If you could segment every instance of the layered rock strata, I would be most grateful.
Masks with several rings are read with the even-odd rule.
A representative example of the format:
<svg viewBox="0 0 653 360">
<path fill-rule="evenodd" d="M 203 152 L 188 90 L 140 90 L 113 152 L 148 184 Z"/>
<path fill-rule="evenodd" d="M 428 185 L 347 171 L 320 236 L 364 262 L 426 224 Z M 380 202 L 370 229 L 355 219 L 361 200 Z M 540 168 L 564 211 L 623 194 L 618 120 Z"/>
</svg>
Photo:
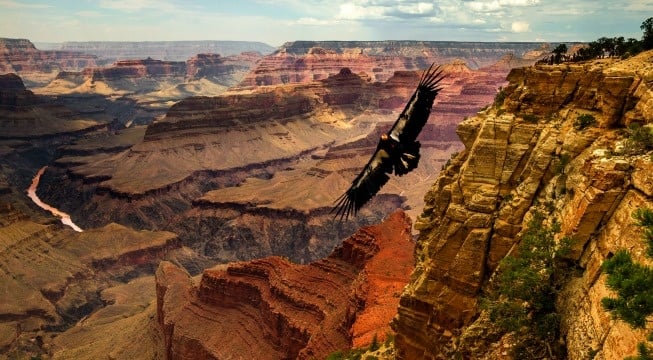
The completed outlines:
<svg viewBox="0 0 653 360">
<path fill-rule="evenodd" d="M 126 60 L 143 59 L 149 57 L 166 61 L 184 61 L 198 54 L 211 53 L 226 56 L 236 55 L 246 52 L 254 52 L 266 55 L 273 52 L 276 48 L 260 42 L 238 41 L 156 41 L 134 42 L 109 42 L 95 41 L 93 42 L 63 42 L 57 48 L 58 50 L 80 52 L 88 54 L 94 54 L 106 64 L 112 63 L 119 60 Z"/>
<path fill-rule="evenodd" d="M 410 41 L 380 41 L 376 42 L 346 41 L 297 41 L 284 44 L 274 53 L 264 57 L 255 70 L 243 79 L 241 86 L 246 87 L 302 82 L 324 79 L 336 73 L 343 67 L 348 67 L 355 73 L 365 72 L 373 81 L 386 81 L 393 76 L 395 70 L 415 70 L 427 67 L 433 62 L 440 64 L 462 61 L 470 68 L 477 69 L 492 65 L 509 53 L 518 58 L 525 58 L 532 63 L 547 50 L 540 48 L 540 43 L 485 43 Z"/>
<path fill-rule="evenodd" d="M 97 58 L 95 55 L 72 51 L 50 50 L 39 50 L 28 39 L 20 39 L 0 38 L 0 74 L 15 73 L 26 79 L 30 86 L 47 84 L 60 71 L 80 70 L 86 67 L 97 66 Z"/>
<path fill-rule="evenodd" d="M 504 81 L 497 74 L 471 70 L 461 63 L 445 65 L 444 70 L 449 76 L 434 108 L 430 120 L 421 133 L 422 159 L 419 169 L 401 178 L 393 178 L 384 188 L 379 197 L 352 222 L 337 223 L 329 213 L 334 201 L 349 185 L 373 152 L 381 132 L 388 129 L 419 81 L 420 73 L 413 71 L 398 72 L 387 83 L 372 83 L 367 77 L 345 70 L 323 81 L 261 88 L 251 92 L 231 91 L 219 97 L 194 97 L 175 104 L 164 118 L 148 126 L 142 140 L 127 149 L 109 153 L 83 153 L 71 147 L 64 147 L 56 164 L 67 172 L 56 176 L 57 169 L 49 168 L 45 175 L 43 196 L 72 215 L 86 227 L 94 227 L 112 221 L 140 228 L 163 228 L 178 233 L 185 243 L 202 254 L 221 262 L 269 256 L 273 254 L 286 256 L 301 264 L 328 255 L 337 240 L 349 235 L 358 227 L 378 221 L 397 207 L 405 207 L 412 217 L 420 207 L 423 190 L 451 153 L 461 148 L 453 129 L 462 117 L 472 114 L 495 96 L 497 86 Z M 69 182 L 72 177 L 75 189 L 67 190 L 65 199 L 56 197 L 62 192 L 48 191 Z M 471 91 L 474 95 L 461 95 Z"/>
<path fill-rule="evenodd" d="M 50 136 L 85 132 L 104 127 L 105 124 L 94 119 L 88 118 L 63 105 L 51 102 L 46 98 L 35 95 L 32 91 L 26 89 L 21 78 L 15 74 L 0 75 L 0 138 L 23 139 L 46 137 Z"/>
<path fill-rule="evenodd" d="M 168 262 L 162 262 L 157 271 L 157 316 L 164 335 L 166 359 L 204 358 L 209 359 L 237 358 L 278 359 L 303 359 L 324 358 L 333 351 L 349 349 L 352 344 L 352 327 L 356 328 L 355 335 L 361 335 L 361 329 L 367 329 L 367 342 L 371 341 L 372 333 L 384 335 L 398 301 L 397 297 L 383 295 L 383 290 L 395 293 L 402 287 L 412 267 L 412 243 L 410 234 L 411 220 L 399 210 L 381 224 L 364 228 L 346 240 L 326 258 L 307 265 L 293 264 L 282 258 L 275 257 L 223 265 L 206 270 L 197 282 L 184 271 Z M 390 258 L 393 266 L 385 266 Z"/>
<path fill-rule="evenodd" d="M 0 38 L 0 73 L 25 72 L 44 72 L 48 73 L 61 70 L 73 70 L 96 65 L 96 56 L 75 51 L 39 50 L 28 39 L 20 39 Z"/>
<path fill-rule="evenodd" d="M 513 70 L 508 77 L 510 83 L 505 90 L 505 100 L 461 123 L 458 132 L 466 150 L 454 158 L 425 197 L 426 207 L 414 226 L 420 231 L 417 247 L 418 262 L 410 283 L 404 291 L 393 327 L 398 334 L 396 343 L 399 359 L 434 359 L 462 356 L 474 358 L 492 358 L 490 348 L 462 349 L 458 341 L 472 323 L 479 322 L 478 297 L 501 261 L 520 240 L 520 233 L 533 212 L 538 208 L 549 215 L 548 221 L 559 220 L 562 229 L 557 239 L 567 236 L 575 239 L 571 256 L 583 270 L 582 275 L 567 284 L 558 299 L 558 308 L 562 316 L 562 333 L 570 359 L 587 358 L 591 353 L 602 359 L 622 358 L 636 353 L 636 343 L 645 339 L 645 330 L 635 331 L 621 322 L 612 320 L 600 304 L 601 298 L 610 295 L 599 265 L 620 248 L 630 249 L 637 261 L 644 261 L 640 230 L 634 227 L 631 215 L 636 208 L 653 208 L 652 189 L 647 173 L 651 167 L 648 151 L 623 152 L 624 127 L 633 122 L 647 124 L 653 121 L 651 102 L 653 91 L 647 81 L 653 73 L 653 53 L 647 52 L 627 60 L 608 60 L 570 65 L 528 67 Z M 578 126 L 579 115 L 591 115 L 596 121 L 587 127 Z"/>
<path fill-rule="evenodd" d="M 154 102 L 176 101 L 186 97 L 199 94 L 210 95 L 217 95 L 241 80 L 263 55 L 249 52 L 237 55 L 223 56 L 216 54 L 196 54 L 185 61 L 165 61 L 151 58 L 127 60 L 120 60 L 105 66 L 87 67 L 77 71 L 60 71 L 55 79 L 46 86 L 36 89 L 39 93 L 56 95 L 67 94 L 98 94 L 110 96 L 126 96 L 151 106 Z"/>
</svg>

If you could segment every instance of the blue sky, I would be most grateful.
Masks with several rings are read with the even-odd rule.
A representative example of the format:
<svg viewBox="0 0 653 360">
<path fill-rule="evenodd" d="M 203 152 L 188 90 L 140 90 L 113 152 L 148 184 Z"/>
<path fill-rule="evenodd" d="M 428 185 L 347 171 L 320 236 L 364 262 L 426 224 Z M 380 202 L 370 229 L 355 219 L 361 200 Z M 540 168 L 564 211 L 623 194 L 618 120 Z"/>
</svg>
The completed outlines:
<svg viewBox="0 0 653 360">
<path fill-rule="evenodd" d="M 642 33 L 639 27 L 646 18 L 653 16 L 653 0 L 462 0 L 408 1 L 362 0 L 349 1 L 333 0 L 219 0 L 212 1 L 148 0 L 84 0 L 36 1 L 0 0 L 0 37 L 25 38 L 35 42 L 92 41 L 227 40 L 261 41 L 275 47 L 293 40 L 445 40 L 468 41 L 590 41 L 602 36 L 621 36 L 641 39 Z"/>
</svg>

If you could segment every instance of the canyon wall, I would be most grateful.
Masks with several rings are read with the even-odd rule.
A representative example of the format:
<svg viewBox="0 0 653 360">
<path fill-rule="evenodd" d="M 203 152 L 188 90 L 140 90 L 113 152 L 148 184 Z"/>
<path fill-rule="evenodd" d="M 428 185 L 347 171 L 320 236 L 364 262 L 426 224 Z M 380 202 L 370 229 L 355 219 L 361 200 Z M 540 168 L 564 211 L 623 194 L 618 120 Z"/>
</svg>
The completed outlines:
<svg viewBox="0 0 653 360">
<path fill-rule="evenodd" d="M 413 216 L 418 209 L 430 176 L 442 166 L 450 154 L 460 148 L 454 125 L 493 99 L 498 84 L 504 84 L 499 72 L 474 71 L 457 62 L 443 66 L 448 77 L 427 125 L 421 135 L 423 160 L 418 170 L 401 178 L 391 180 L 378 198 L 355 219 L 339 224 L 329 213 L 334 201 L 348 186 L 369 158 L 381 133 L 389 128 L 411 94 L 421 74 L 415 71 L 399 71 L 387 82 L 379 83 L 345 69 L 325 80 L 245 91 L 233 90 L 218 97 L 191 97 L 172 106 L 165 117 L 148 126 L 142 139 L 128 148 L 115 147 L 108 152 L 80 152 L 80 147 L 62 147 L 56 167 L 48 169 L 44 177 L 42 195 L 87 226 L 98 226 L 110 220 L 137 228 L 164 229 L 178 233 L 185 244 L 201 254 L 220 262 L 258 258 L 275 254 L 286 256 L 296 262 L 305 263 L 328 255 L 337 241 L 361 226 L 377 222 L 400 205 Z"/>
<path fill-rule="evenodd" d="M 20 39 L 0 38 L 0 74 L 17 73 L 28 82 L 29 87 L 47 84 L 59 71 L 72 70 L 77 70 L 87 67 L 95 66 L 98 64 L 96 55 L 72 51 L 50 50 L 38 50 L 28 39 Z"/>
<path fill-rule="evenodd" d="M 205 270 L 199 280 L 195 280 L 182 270 L 168 262 L 162 262 L 156 273 L 157 305 L 157 318 L 164 337 L 166 359 L 217 359 L 237 357 L 263 359 L 324 359 L 331 353 L 349 349 L 355 341 L 358 346 L 367 345 L 377 336 L 382 340 L 398 303 L 398 293 L 407 280 L 413 264 L 413 243 L 411 239 L 411 221 L 400 209 L 380 224 L 363 228 L 345 240 L 328 257 L 306 265 L 293 264 L 283 258 L 275 257 L 228 264 Z"/>
<path fill-rule="evenodd" d="M 183 61 L 202 53 L 212 53 L 224 56 L 238 55 L 244 52 L 256 52 L 264 55 L 273 52 L 276 48 L 260 42 L 238 41 L 155 41 L 133 42 L 105 42 L 101 41 L 85 42 L 63 42 L 54 48 L 58 50 L 79 52 L 95 55 L 107 65 L 119 60 L 142 59 L 149 57 L 166 61 Z"/>
<path fill-rule="evenodd" d="M 501 260 L 519 243 L 522 231 L 535 210 L 547 214 L 549 224 L 556 220 L 562 225 L 557 240 L 567 236 L 573 239 L 570 258 L 582 271 L 566 284 L 558 296 L 557 308 L 562 317 L 560 330 L 569 358 L 615 359 L 636 354 L 636 343 L 645 339 L 645 330 L 633 330 L 621 321 L 616 321 L 601 307 L 601 298 L 610 295 L 599 265 L 619 249 L 627 248 L 637 261 L 645 262 L 641 230 L 633 225 L 632 212 L 638 208 L 653 208 L 652 191 L 650 154 L 646 148 L 633 153 L 622 150 L 628 141 L 626 128 L 630 123 L 648 124 L 653 121 L 652 92 L 649 80 L 653 73 L 653 52 L 646 52 L 626 60 L 609 59 L 588 63 L 539 66 L 515 69 L 508 76 L 509 84 L 496 104 L 459 124 L 458 133 L 466 149 L 453 158 L 425 197 L 426 205 L 414 225 L 420 230 L 416 255 L 418 261 L 410 283 L 404 291 L 393 327 L 397 333 L 396 346 L 399 359 L 435 359 L 456 357 L 497 358 L 509 356 L 512 342 L 483 339 L 494 333 L 479 308 L 479 299 Z M 591 115 L 596 121 L 588 126 L 579 126 L 579 115 Z"/>
<path fill-rule="evenodd" d="M 240 86 L 246 87 L 302 82 L 324 79 L 337 73 L 341 67 L 346 67 L 355 73 L 364 73 L 374 81 L 386 81 L 398 70 L 414 70 L 426 68 L 432 63 L 443 64 L 460 61 L 472 70 L 492 66 L 508 54 L 532 63 L 549 51 L 547 44 L 535 43 L 483 43 L 461 42 L 397 41 L 295 41 L 283 45 L 274 53 L 264 57 L 255 70 L 243 79 Z"/>
</svg>

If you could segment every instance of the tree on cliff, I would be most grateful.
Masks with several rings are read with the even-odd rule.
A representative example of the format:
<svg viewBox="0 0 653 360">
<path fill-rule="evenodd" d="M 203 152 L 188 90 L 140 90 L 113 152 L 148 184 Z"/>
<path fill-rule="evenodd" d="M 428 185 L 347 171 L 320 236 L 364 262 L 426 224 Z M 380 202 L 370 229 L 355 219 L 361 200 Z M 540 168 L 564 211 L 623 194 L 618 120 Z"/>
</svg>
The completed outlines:
<svg viewBox="0 0 653 360">
<path fill-rule="evenodd" d="M 643 49 L 646 50 L 653 49 L 653 17 L 650 17 L 643 22 L 640 27 L 643 31 L 642 44 Z"/>
<path fill-rule="evenodd" d="M 630 37 L 626 41 L 623 36 L 613 37 L 614 38 L 603 37 L 591 42 L 585 47 L 580 49 L 570 57 L 572 61 L 581 61 L 599 58 L 606 56 L 626 57 L 635 55 L 644 50 L 648 50 L 653 49 L 653 16 L 642 22 L 640 29 L 644 31 L 641 41 Z"/>
<path fill-rule="evenodd" d="M 554 56 L 554 62 L 558 64 L 562 61 L 562 54 L 566 54 L 567 52 L 567 48 L 566 44 L 562 43 L 561 43 L 553 50 Z"/>
<path fill-rule="evenodd" d="M 562 258 L 570 248 L 571 240 L 565 237 L 558 245 L 555 240 L 555 235 L 560 229 L 559 223 L 554 221 L 550 226 L 545 225 L 545 217 L 543 212 L 535 211 L 514 253 L 507 256 L 501 261 L 487 297 L 482 299 L 481 305 L 488 313 L 491 321 L 505 332 L 515 332 L 516 343 L 513 349 L 516 358 L 562 358 L 562 350 L 557 347 L 560 319 L 555 307 L 555 301 L 559 287 L 569 270 Z"/>
</svg>

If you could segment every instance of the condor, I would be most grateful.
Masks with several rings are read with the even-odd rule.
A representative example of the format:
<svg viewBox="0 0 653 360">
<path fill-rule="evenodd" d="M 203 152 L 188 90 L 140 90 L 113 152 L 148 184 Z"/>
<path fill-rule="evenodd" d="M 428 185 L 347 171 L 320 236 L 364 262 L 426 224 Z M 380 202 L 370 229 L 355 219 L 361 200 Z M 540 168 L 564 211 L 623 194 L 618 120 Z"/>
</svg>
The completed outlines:
<svg viewBox="0 0 653 360">
<path fill-rule="evenodd" d="M 359 209 L 373 197 L 389 179 L 389 174 L 404 175 L 416 168 L 420 158 L 419 150 L 421 145 L 416 139 L 429 117 L 434 100 L 441 89 L 438 85 L 444 77 L 439 66 L 435 67 L 433 63 L 423 75 L 415 91 L 394 125 L 387 133 L 382 134 L 376 150 L 369 161 L 360 174 L 356 177 L 348 190 L 336 200 L 336 204 L 333 210 L 340 219 L 346 219 L 351 215 L 356 215 Z"/>
</svg>

